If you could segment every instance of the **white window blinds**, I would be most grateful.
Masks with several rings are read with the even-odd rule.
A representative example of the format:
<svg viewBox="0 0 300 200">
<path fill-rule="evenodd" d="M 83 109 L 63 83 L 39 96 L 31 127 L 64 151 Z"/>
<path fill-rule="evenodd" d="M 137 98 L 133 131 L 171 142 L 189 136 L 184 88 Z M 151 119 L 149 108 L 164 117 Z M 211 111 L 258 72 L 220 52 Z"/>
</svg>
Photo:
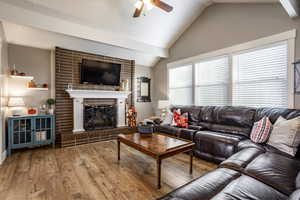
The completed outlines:
<svg viewBox="0 0 300 200">
<path fill-rule="evenodd" d="M 228 57 L 224 57 L 220 58 L 216 58 L 212 60 L 196 63 L 195 68 L 196 77 L 195 75 L 196 82 L 195 85 L 195 104 L 200 106 L 215 105 L 221 106 L 224 105 L 228 105 L 229 97 L 229 78 L 230 74 L 229 70 Z"/>
<path fill-rule="evenodd" d="M 188 65 L 186 66 L 185 66 L 174 68 L 169 69 L 169 99 L 171 104 L 176 105 L 192 105 L 193 103 L 193 97 L 192 99 L 193 94 L 192 87 L 193 83 L 192 72 L 193 70 L 192 65 Z"/>
<path fill-rule="evenodd" d="M 270 107 L 288 107 L 288 46 L 286 42 L 277 44 L 259 49 L 256 49 L 234 55 L 233 58 L 233 89 L 232 104 L 236 106 Z"/>
</svg>

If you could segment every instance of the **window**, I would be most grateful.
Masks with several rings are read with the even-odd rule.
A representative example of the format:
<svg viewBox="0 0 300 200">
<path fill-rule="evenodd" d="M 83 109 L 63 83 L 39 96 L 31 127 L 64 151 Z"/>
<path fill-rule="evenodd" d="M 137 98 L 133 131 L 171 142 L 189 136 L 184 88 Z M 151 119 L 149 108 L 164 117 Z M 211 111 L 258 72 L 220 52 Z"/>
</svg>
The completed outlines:
<svg viewBox="0 0 300 200">
<path fill-rule="evenodd" d="M 259 49 L 256 49 L 234 55 L 233 56 L 233 105 L 259 107 L 288 107 L 288 48 L 286 42 Z"/>
<path fill-rule="evenodd" d="M 211 105 L 220 105 L 218 106 L 228 105 L 229 97 L 229 85 L 228 87 L 229 79 L 229 72 L 228 57 L 223 57 L 221 58 L 217 58 L 212 60 L 196 63 L 195 68 L 195 104 L 204 106 Z"/>
<path fill-rule="evenodd" d="M 193 104 L 193 100 L 192 96 L 193 92 L 192 86 L 193 84 L 192 71 L 193 69 L 191 65 L 186 65 L 188 66 L 185 66 L 169 69 L 169 95 L 170 103 L 174 105 L 191 105 Z"/>
<path fill-rule="evenodd" d="M 207 106 L 222 106 L 227 105 L 257 107 L 271 107 L 294 108 L 294 72 L 291 64 L 294 62 L 296 30 L 286 32 L 231 47 L 188 58 L 168 64 L 169 74 L 169 97 L 172 104 Z"/>
</svg>

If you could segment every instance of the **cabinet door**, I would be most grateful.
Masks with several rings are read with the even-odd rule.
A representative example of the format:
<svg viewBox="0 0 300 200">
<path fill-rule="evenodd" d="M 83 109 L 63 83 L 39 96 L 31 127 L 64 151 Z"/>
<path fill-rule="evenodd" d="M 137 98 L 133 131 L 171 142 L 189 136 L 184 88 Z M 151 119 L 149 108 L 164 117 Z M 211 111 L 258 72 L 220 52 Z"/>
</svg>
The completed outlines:
<svg viewBox="0 0 300 200">
<path fill-rule="evenodd" d="M 21 146 L 19 147 L 26 146 L 27 146 L 32 143 L 32 129 L 33 131 L 32 123 L 32 119 L 28 118 L 21 118 L 19 119 L 14 119 L 12 122 L 12 130 L 11 137 L 12 145 L 16 147 Z"/>
<path fill-rule="evenodd" d="M 37 144 L 47 144 L 51 143 L 52 139 L 52 121 L 51 117 L 37 117 L 33 120 L 35 120 L 35 126 L 34 139 L 34 143 Z"/>
</svg>

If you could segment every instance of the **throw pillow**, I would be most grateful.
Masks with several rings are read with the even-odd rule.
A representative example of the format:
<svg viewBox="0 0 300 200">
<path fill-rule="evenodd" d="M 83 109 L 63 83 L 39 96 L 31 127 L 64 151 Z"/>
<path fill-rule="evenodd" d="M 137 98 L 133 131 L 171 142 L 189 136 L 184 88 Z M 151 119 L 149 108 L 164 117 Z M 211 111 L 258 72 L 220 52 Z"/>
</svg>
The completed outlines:
<svg viewBox="0 0 300 200">
<path fill-rule="evenodd" d="M 176 109 L 174 110 L 173 111 L 173 117 L 172 124 L 173 126 L 177 126 L 177 123 L 180 119 L 181 114 L 181 110 L 180 109 Z"/>
<path fill-rule="evenodd" d="M 178 110 L 174 110 L 173 114 L 173 118 L 175 123 L 174 123 L 177 127 L 186 128 L 188 127 L 188 113 L 183 113 L 181 116 L 181 112 L 179 108 Z"/>
<path fill-rule="evenodd" d="M 277 120 L 274 125 L 274 127 L 269 139 L 268 144 L 276 148 L 277 149 L 293 156 L 295 156 L 297 152 L 299 144 L 300 144 L 300 117 L 297 117 L 293 119 L 289 120 L 287 120 L 280 116 Z"/>
<path fill-rule="evenodd" d="M 163 125 L 172 125 L 173 121 L 173 114 L 169 109 L 166 114 L 166 116 L 162 123 L 160 124 Z"/>
<path fill-rule="evenodd" d="M 250 136 L 251 141 L 253 141 L 255 143 L 265 143 L 268 139 L 271 132 L 272 127 L 272 123 L 270 122 L 269 118 L 265 116 L 259 121 L 254 123 Z"/>
</svg>

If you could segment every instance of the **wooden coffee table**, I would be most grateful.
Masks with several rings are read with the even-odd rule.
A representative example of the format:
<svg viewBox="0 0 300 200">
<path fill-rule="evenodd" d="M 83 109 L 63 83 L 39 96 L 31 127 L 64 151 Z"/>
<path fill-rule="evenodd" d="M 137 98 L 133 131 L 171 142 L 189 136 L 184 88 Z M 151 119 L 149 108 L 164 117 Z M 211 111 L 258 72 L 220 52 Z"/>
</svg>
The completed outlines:
<svg viewBox="0 0 300 200">
<path fill-rule="evenodd" d="M 190 175 L 193 171 L 193 149 L 195 144 L 191 141 L 175 137 L 160 133 L 153 133 L 152 136 L 143 136 L 139 133 L 135 133 L 133 134 L 122 134 L 118 135 L 117 144 L 118 142 L 118 161 L 120 161 L 120 143 L 123 143 L 133 148 L 150 156 L 156 160 L 157 164 L 157 186 L 159 190 L 161 187 L 161 161 L 166 158 L 173 156 L 180 153 L 186 152 L 190 152 Z"/>
</svg>

